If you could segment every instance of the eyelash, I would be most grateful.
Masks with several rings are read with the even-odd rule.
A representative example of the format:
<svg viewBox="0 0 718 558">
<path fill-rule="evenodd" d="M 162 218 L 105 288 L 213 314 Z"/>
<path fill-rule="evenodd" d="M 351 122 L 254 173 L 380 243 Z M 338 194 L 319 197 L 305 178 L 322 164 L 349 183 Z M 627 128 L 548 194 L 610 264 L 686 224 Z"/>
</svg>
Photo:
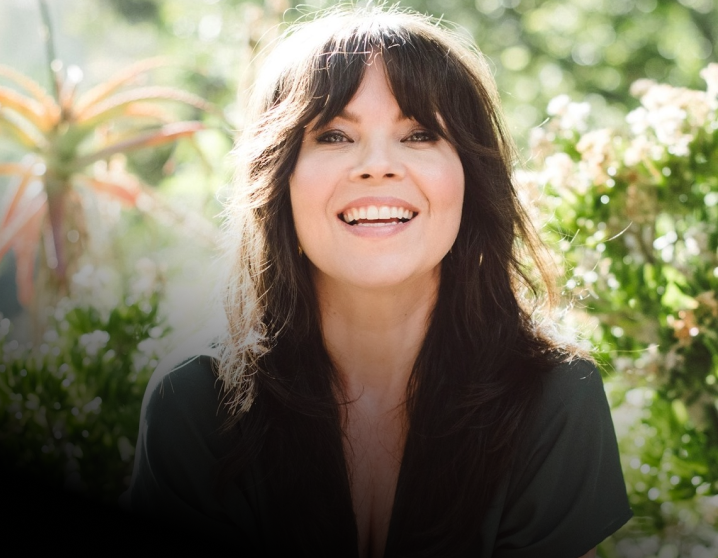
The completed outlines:
<svg viewBox="0 0 718 558">
<path fill-rule="evenodd" d="M 437 141 L 437 135 L 427 130 L 420 129 L 412 132 L 408 136 L 401 140 L 403 142 L 416 142 L 420 143 Z M 353 144 L 353 141 L 340 131 L 332 130 L 319 135 L 317 138 L 317 143 L 341 143 L 345 141 Z"/>
<path fill-rule="evenodd" d="M 438 136 L 432 132 L 423 129 L 419 129 L 414 131 L 401 142 L 411 141 L 422 142 L 433 142 L 438 140 Z M 418 140 L 417 136 L 422 137 Z"/>
<path fill-rule="evenodd" d="M 335 130 L 331 130 L 324 133 L 318 136 L 316 141 L 319 143 L 341 143 L 345 141 L 352 142 L 346 135 L 341 132 Z"/>
</svg>

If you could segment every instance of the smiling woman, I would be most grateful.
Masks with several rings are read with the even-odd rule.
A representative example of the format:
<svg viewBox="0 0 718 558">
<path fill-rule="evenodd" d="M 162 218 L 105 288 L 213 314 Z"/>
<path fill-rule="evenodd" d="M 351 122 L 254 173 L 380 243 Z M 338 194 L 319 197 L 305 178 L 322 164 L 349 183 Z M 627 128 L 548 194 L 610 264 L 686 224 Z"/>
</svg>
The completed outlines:
<svg viewBox="0 0 718 558">
<path fill-rule="evenodd" d="M 512 148 L 504 132 L 492 79 L 479 54 L 454 34 L 417 15 L 375 9 L 339 11 L 291 29 L 272 54 L 256 87 L 251 121 L 237 145 L 236 191 L 227 209 L 226 256 L 229 266 L 225 289 L 227 332 L 199 354 L 168 360 L 155 374 L 145 397 L 130 500 L 132 509 L 164 521 L 178 521 L 251 556 L 449 556 L 578 558 L 587 555 L 630 517 L 610 413 L 598 371 L 574 346 L 553 339 L 540 303 L 552 290 L 538 239 L 519 203 L 511 178 Z"/>
</svg>

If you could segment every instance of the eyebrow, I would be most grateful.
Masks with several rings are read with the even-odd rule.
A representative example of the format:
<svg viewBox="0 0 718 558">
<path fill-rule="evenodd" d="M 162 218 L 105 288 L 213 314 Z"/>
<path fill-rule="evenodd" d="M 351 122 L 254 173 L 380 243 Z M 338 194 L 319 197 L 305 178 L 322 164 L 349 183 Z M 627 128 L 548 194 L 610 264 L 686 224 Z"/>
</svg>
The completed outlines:
<svg viewBox="0 0 718 558">
<path fill-rule="evenodd" d="M 353 123 L 358 123 L 359 121 L 359 116 L 345 108 L 337 115 L 337 118 L 341 118 Z"/>
</svg>

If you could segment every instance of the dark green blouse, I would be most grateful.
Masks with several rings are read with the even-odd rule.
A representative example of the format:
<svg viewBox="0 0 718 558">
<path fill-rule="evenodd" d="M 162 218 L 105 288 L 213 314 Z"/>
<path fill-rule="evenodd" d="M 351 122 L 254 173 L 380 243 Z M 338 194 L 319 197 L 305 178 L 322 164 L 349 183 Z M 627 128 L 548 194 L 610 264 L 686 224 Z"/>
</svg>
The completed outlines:
<svg viewBox="0 0 718 558">
<path fill-rule="evenodd" d="M 483 524 L 479 525 L 481 545 L 472 556 L 479 558 L 578 558 L 620 528 L 632 515 L 621 470 L 615 434 L 600 374 L 593 365 L 583 360 L 559 366 L 546 376 L 538 410 L 525 443 L 519 449 L 514 467 L 507 475 Z M 215 540 L 235 541 L 240 556 L 272 556 L 281 538 L 269 521 L 261 484 L 261 472 L 250 467 L 237 482 L 218 493 L 215 484 L 220 459 L 229 452 L 229 437 L 220 433 L 226 414 L 220 399 L 220 384 L 212 369 L 210 355 L 193 358 L 176 367 L 161 367 L 154 375 L 145 395 L 132 484 L 124 500 L 132 510 L 162 520 L 184 525 Z"/>
</svg>

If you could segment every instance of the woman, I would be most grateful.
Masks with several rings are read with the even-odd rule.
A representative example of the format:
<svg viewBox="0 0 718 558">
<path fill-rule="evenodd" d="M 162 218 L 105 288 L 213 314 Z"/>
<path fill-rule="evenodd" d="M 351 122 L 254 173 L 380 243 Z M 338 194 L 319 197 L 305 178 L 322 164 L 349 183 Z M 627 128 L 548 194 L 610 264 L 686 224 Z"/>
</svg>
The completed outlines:
<svg viewBox="0 0 718 558">
<path fill-rule="evenodd" d="M 250 555 L 560 557 L 594 556 L 595 546 L 630 517 L 609 410 L 597 369 L 538 328 L 538 283 L 529 268 L 551 285 L 536 239 L 511 183 L 512 149 L 502 125 L 492 78 L 481 58 L 456 36 L 419 16 L 374 10 L 335 13 L 293 30 L 275 50 L 257 84 L 252 120 L 238 146 L 237 191 L 227 211 L 227 258 L 232 263 L 226 290 L 227 335 L 200 356 L 157 372 L 145 397 L 131 496 L 132 508 L 163 518 L 174 518 L 217 537 L 232 540 Z"/>
</svg>

